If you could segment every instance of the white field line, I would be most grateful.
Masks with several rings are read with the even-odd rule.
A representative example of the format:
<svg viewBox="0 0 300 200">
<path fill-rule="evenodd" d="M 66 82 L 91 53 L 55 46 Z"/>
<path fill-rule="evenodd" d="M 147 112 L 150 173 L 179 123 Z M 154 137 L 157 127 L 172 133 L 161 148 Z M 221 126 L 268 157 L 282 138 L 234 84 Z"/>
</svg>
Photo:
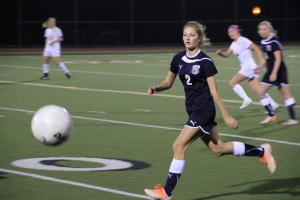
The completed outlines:
<svg viewBox="0 0 300 200">
<path fill-rule="evenodd" d="M 166 77 L 162 76 L 147 75 L 135 74 L 130 74 L 120 73 L 102 72 L 86 71 L 76 70 L 71 70 L 71 72 L 77 73 L 94 74 L 103 75 L 120 76 L 138 77 L 145 78 L 154 78 L 163 79 Z M 27 69 L 41 70 L 41 68 L 37 67 L 24 66 L 6 65 L 1 65 L 0 63 L 0 67 L 20 68 Z M 217 82 L 224 82 L 228 83 L 230 81 L 228 80 L 217 80 Z M 288 85 L 292 86 L 300 86 L 300 84 L 296 84 L 295 83 L 291 84 Z M 61 71 L 60 69 L 56 69 L 54 68 L 50 70 L 57 71 Z M 232 68 L 232 70 L 237 70 L 234 68 Z M 154 64 L 150 64 L 148 65 L 152 65 Z M 230 68 L 225 68 L 228 69 Z M 224 67 L 223 69 L 225 69 Z"/>
<path fill-rule="evenodd" d="M 23 172 L 19 171 L 11 170 L 0 168 L 0 171 L 3 172 L 13 174 L 30 177 L 43 180 L 55 182 L 70 185 L 87 188 L 101 191 L 108 192 L 121 195 L 138 198 L 141 199 L 150 199 L 146 197 L 148 196 L 137 194 L 131 193 L 114 189 L 107 188 L 93 185 L 77 182 L 61 179 L 51 177 L 35 174 Z"/>
<path fill-rule="evenodd" d="M 76 70 L 71 70 L 72 74 L 74 72 L 78 73 L 91 74 L 105 75 L 120 76 L 140 77 L 145 78 L 157 78 L 162 79 L 165 77 L 161 76 L 146 75 L 134 74 L 117 73 L 103 72 L 86 71 Z M 6 65 L 0 65 L 0 67 L 20 68 L 27 69 L 41 70 L 41 68 L 37 67 L 24 66 Z M 60 71 L 62 70 L 58 69 L 53 68 L 52 71 Z"/>
<path fill-rule="evenodd" d="M 132 61 L 126 60 L 117 60 L 103 61 L 92 59 L 94 60 L 83 60 L 73 59 L 65 58 L 64 61 L 67 65 L 67 63 L 74 64 L 82 65 L 83 64 L 137 64 L 147 66 L 157 66 L 161 67 L 165 66 L 165 65 L 153 63 L 152 64 L 146 63 L 142 63 L 142 61 L 140 60 L 130 60 Z M 43 60 L 43 58 L 39 58 L 24 56 L 19 56 L 19 57 L 23 58 L 39 60 Z M 73 73 L 73 70 L 72 71 Z"/>
<path fill-rule="evenodd" d="M 132 126 L 137 126 L 142 127 L 153 128 L 169 130 L 174 130 L 179 131 L 182 129 L 178 128 L 170 127 L 153 125 L 137 123 L 129 122 L 114 120 L 105 119 L 88 117 L 78 116 L 72 116 L 73 118 L 78 119 L 95 121 L 99 121 L 103 122 L 120 124 Z M 289 145 L 294 146 L 300 146 L 300 143 L 290 142 L 286 141 L 269 139 L 265 138 L 259 138 L 246 136 L 229 134 L 223 133 L 219 133 L 219 135 L 226 137 L 239 138 L 253 140 L 276 143 Z M 29 113 L 30 112 L 35 112 L 33 111 L 21 109 L 12 108 L 0 107 L 0 110 L 4 110 L 21 112 L 25 112 Z"/>
<path fill-rule="evenodd" d="M 114 63 L 113 60 L 107 61 L 103 61 L 95 59 L 91 60 L 80 60 L 76 58 L 73 57 L 75 56 L 64 56 L 64 62 L 70 62 L 76 64 L 93 64 L 94 61 L 96 65 L 97 64 L 104 63 L 108 64 L 110 63 Z M 123 62 L 121 62 L 125 60 L 114 60 L 117 61 L 121 61 L 118 63 L 122 64 L 126 64 L 130 63 L 133 64 L 137 64 L 147 66 L 168 66 L 170 62 L 170 61 L 174 54 L 170 54 L 170 59 L 164 60 L 162 61 L 168 65 L 157 64 L 155 63 L 145 63 L 128 61 Z M 161 58 L 165 59 L 167 57 L 165 56 L 161 56 L 141 55 L 137 55 L 139 54 L 134 55 L 128 54 L 127 57 L 132 57 L 136 58 L 138 57 L 142 58 L 139 61 L 143 58 L 148 57 L 157 58 Z M 237 61 L 236 67 L 225 67 L 220 64 L 217 65 L 217 68 L 220 68 L 228 70 L 233 70 L 238 71 L 239 69 L 239 65 Z M 17 56 L 21 58 L 22 58 L 38 60 L 43 60 L 43 57 L 39 56 Z M 214 58 L 214 61 L 219 61 L 223 63 L 226 62 L 231 62 L 228 60 L 226 60 L 222 58 Z M 299 61 L 293 60 L 288 60 L 290 61 L 286 61 L 286 62 L 299 64 Z M 295 73 L 300 72 L 299 70 L 294 70 L 290 68 L 289 67 L 289 72 Z M 293 58 L 297 58 L 300 56 L 298 55 L 292 55 L 287 57 Z M 109 55 L 105 55 L 107 57 L 112 57 Z M 89 58 L 93 58 L 95 57 L 91 57 Z M 126 54 L 122 55 L 125 56 Z M 157 61 L 158 60 L 154 61 L 157 62 Z"/>
<path fill-rule="evenodd" d="M 134 109 L 135 111 L 146 112 L 150 112 L 152 110 L 144 109 Z"/>
<path fill-rule="evenodd" d="M 91 113 L 104 114 L 106 114 L 106 112 L 100 111 L 88 111 Z"/>
<path fill-rule="evenodd" d="M 116 90 L 97 89 L 89 88 L 76 87 L 70 86 L 52 85 L 48 84 L 32 83 L 27 83 L 12 81 L 8 81 L 0 80 L 0 83 L 9 84 L 16 84 L 33 86 L 42 87 L 54 88 L 63 89 L 74 90 L 83 91 L 100 92 L 115 93 L 124 94 L 141 95 L 146 96 L 149 95 L 145 92 L 124 91 Z M 172 98 L 178 98 L 183 99 L 186 97 L 178 95 L 159 94 L 155 94 L 154 96 Z M 235 103 L 241 104 L 243 102 L 240 100 L 235 100 L 223 99 L 224 102 Z M 252 102 L 253 105 L 262 105 L 258 102 Z M 295 108 L 300 108 L 300 105 L 296 105 Z M 280 104 L 280 106 L 284 106 L 285 105 Z"/>
</svg>

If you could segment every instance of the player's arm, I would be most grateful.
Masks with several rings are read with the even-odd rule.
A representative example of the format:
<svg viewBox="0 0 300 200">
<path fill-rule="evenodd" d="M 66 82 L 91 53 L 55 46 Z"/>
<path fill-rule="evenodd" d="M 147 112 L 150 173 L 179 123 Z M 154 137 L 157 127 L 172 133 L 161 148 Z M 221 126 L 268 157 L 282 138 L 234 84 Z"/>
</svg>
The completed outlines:
<svg viewBox="0 0 300 200">
<path fill-rule="evenodd" d="M 231 48 L 227 49 L 227 51 L 223 51 L 219 49 L 216 51 L 216 54 L 221 56 L 224 57 L 228 57 L 232 54 L 232 50 L 230 49 Z"/>
<path fill-rule="evenodd" d="M 169 71 L 165 78 L 159 85 L 150 87 L 148 90 L 148 95 L 150 96 L 155 93 L 165 90 L 166 90 L 172 87 L 173 84 L 176 77 L 176 74 L 170 71 Z"/>
<path fill-rule="evenodd" d="M 231 128 L 236 129 L 238 128 L 238 124 L 237 120 L 230 116 L 224 104 L 220 94 L 218 90 L 215 76 L 211 76 L 207 78 L 208 85 L 212 96 L 213 96 L 214 100 L 218 106 L 222 114 L 224 121 L 227 125 L 227 126 Z"/>
<path fill-rule="evenodd" d="M 62 42 L 63 41 L 63 37 L 62 36 L 60 37 L 56 40 L 52 41 L 50 44 L 51 46 L 56 43 Z"/>
<path fill-rule="evenodd" d="M 251 43 L 249 47 L 251 50 L 255 52 L 259 61 L 259 63 L 256 69 L 255 70 L 256 73 L 258 73 L 260 69 L 264 68 L 263 67 L 266 63 L 265 58 L 264 58 L 262 53 L 260 49 L 256 44 L 252 43 Z"/>
<path fill-rule="evenodd" d="M 274 50 L 274 54 L 273 52 L 275 59 L 275 60 L 272 72 L 270 76 L 270 81 L 275 81 L 277 78 L 277 74 L 280 67 L 281 61 L 282 63 L 282 58 L 281 51 L 279 50 L 275 51 Z"/>
</svg>

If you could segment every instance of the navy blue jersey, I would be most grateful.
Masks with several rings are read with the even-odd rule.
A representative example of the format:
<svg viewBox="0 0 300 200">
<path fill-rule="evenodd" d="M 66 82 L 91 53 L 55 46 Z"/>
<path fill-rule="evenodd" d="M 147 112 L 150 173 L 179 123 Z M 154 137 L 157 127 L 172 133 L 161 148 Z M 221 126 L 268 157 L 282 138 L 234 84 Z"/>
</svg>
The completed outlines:
<svg viewBox="0 0 300 200">
<path fill-rule="evenodd" d="M 209 87 L 207 82 L 207 78 L 212 76 L 216 74 L 217 70 L 211 58 L 201 51 L 195 56 L 191 57 L 187 56 L 186 50 L 175 55 L 171 63 L 170 70 L 172 72 L 179 75 L 179 77 L 183 85 L 185 93 L 185 97 L 186 109 L 189 114 L 192 112 L 195 113 L 199 113 L 203 114 L 207 112 L 215 112 L 215 108 L 213 98 L 211 95 Z"/>
<path fill-rule="evenodd" d="M 282 45 L 281 44 L 276 37 L 272 37 L 271 39 L 261 40 L 261 50 L 263 51 L 265 59 L 266 59 L 267 69 L 268 73 L 270 73 L 272 72 L 275 60 L 274 52 L 277 51 L 282 51 L 283 49 Z M 278 73 L 279 73 L 286 70 L 286 68 L 285 64 L 283 60 L 283 53 L 282 55 L 282 59 Z"/>
</svg>

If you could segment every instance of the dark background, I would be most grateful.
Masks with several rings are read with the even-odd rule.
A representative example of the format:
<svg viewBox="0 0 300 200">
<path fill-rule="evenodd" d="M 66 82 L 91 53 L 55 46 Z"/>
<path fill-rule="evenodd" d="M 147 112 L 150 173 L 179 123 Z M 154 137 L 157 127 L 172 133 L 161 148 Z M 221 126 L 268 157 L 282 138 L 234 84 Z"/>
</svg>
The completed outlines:
<svg viewBox="0 0 300 200">
<path fill-rule="evenodd" d="M 0 16 L 1 21 L 0 42 L 0 47 L 32 47 L 44 45 L 44 30 L 41 26 L 43 22 L 49 17 L 55 17 L 57 20 L 57 26 L 63 30 L 65 41 L 63 42 L 64 46 L 72 46 L 76 47 L 85 46 L 128 46 L 151 45 L 176 45 L 181 44 L 182 28 L 185 23 L 190 20 L 196 20 L 206 25 L 207 29 L 207 35 L 211 40 L 212 43 L 222 43 L 230 41 L 227 35 L 227 27 L 231 24 L 238 24 L 243 31 L 243 35 L 256 42 L 260 40 L 257 34 L 257 24 L 263 20 L 270 20 L 278 33 L 280 40 L 284 42 L 300 42 L 300 4 L 299 0 L 53 0 L 49 1 L 39 0 L 8 0 L 2 2 Z M 252 8 L 255 6 L 260 6 L 262 10 L 261 14 L 257 16 L 252 15 Z"/>
</svg>

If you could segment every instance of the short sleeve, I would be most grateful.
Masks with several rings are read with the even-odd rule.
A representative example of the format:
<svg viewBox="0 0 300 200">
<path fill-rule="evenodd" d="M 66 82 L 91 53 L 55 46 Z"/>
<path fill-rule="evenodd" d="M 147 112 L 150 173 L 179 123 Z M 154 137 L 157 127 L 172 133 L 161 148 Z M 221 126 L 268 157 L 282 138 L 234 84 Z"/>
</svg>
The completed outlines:
<svg viewBox="0 0 300 200">
<path fill-rule="evenodd" d="M 178 70 L 179 60 L 177 55 L 175 55 L 172 60 L 171 64 L 170 65 L 170 71 L 174 73 L 175 74 L 179 73 L 178 72 Z"/>
<path fill-rule="evenodd" d="M 234 52 L 235 51 L 234 44 L 233 42 L 232 42 L 229 48 L 230 49 Z"/>
<path fill-rule="evenodd" d="M 277 41 L 273 41 L 272 44 L 272 50 L 275 51 L 281 51 L 283 48 L 281 44 L 279 44 L 281 43 Z"/>
<path fill-rule="evenodd" d="M 247 38 L 243 37 L 242 44 L 245 48 L 249 48 L 252 43 L 252 41 Z"/>
<path fill-rule="evenodd" d="M 205 74 L 205 77 L 208 78 L 212 76 L 213 76 L 218 73 L 217 69 L 212 60 L 208 59 L 206 59 L 204 63 L 203 69 Z"/>
</svg>

